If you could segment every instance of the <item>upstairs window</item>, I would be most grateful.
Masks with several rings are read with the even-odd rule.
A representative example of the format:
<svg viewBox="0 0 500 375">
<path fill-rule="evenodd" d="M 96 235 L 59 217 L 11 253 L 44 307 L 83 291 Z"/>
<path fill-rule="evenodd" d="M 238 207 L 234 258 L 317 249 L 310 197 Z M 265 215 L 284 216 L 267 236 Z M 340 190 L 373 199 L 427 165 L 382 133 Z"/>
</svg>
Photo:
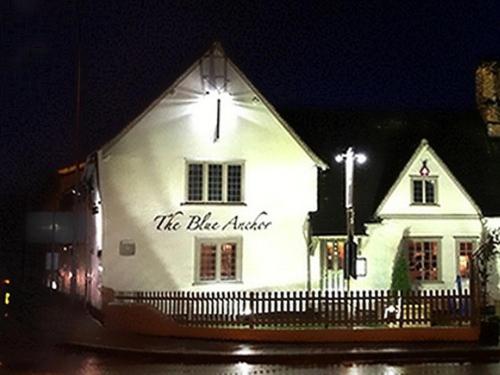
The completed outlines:
<svg viewBox="0 0 500 375">
<path fill-rule="evenodd" d="M 242 186 L 243 174 L 243 163 L 224 163 L 202 162 L 188 162 L 187 167 L 187 199 L 188 203 L 241 203 L 243 200 L 243 190 Z"/>
<path fill-rule="evenodd" d="M 223 165 L 219 164 L 208 164 L 208 201 L 223 201 L 222 187 L 223 183 L 222 175 Z"/>
<path fill-rule="evenodd" d="M 423 205 L 431 205 L 437 203 L 437 179 L 432 177 L 413 177 L 411 182 L 412 184 L 412 204 Z"/>
<path fill-rule="evenodd" d="M 203 201 L 203 164 L 189 164 L 188 169 L 188 201 Z"/>
</svg>

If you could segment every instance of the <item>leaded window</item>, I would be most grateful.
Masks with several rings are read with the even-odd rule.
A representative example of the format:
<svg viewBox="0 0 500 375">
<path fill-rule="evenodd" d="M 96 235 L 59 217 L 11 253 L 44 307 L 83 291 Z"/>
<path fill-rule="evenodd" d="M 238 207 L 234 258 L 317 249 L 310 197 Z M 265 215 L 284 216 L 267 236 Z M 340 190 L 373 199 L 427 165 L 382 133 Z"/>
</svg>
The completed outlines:
<svg viewBox="0 0 500 375">
<path fill-rule="evenodd" d="M 242 178 L 242 165 L 228 165 L 227 170 L 227 200 L 230 202 L 241 202 Z"/>
<path fill-rule="evenodd" d="M 187 164 L 187 202 L 192 203 L 239 203 L 243 202 L 243 184 L 242 186 L 244 168 L 242 163 L 224 163 L 202 162 L 191 162 Z"/>
<path fill-rule="evenodd" d="M 188 169 L 188 201 L 202 201 L 203 197 L 203 164 L 193 163 L 194 164 L 189 164 Z"/>
<path fill-rule="evenodd" d="M 208 201 L 222 201 L 222 164 L 208 164 Z"/>
</svg>

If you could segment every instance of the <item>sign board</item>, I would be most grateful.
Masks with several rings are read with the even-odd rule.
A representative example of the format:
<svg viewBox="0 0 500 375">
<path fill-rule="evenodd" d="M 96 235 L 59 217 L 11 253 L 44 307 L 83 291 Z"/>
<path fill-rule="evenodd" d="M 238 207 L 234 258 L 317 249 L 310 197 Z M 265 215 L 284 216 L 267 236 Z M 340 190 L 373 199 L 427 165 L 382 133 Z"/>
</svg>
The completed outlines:
<svg viewBox="0 0 500 375">
<path fill-rule="evenodd" d="M 367 259 L 363 257 L 360 257 L 356 258 L 356 267 L 357 277 L 365 277 L 367 274 Z"/>
</svg>

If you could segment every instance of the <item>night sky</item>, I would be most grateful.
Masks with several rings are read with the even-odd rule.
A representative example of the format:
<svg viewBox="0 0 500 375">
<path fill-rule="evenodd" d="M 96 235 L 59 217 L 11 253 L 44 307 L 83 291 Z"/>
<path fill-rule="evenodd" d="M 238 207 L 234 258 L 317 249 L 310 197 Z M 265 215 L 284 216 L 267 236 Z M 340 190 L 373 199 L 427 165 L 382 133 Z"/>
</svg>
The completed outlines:
<svg viewBox="0 0 500 375">
<path fill-rule="evenodd" d="M 226 52 L 270 102 L 278 108 L 321 108 L 333 110 L 397 110 L 414 111 L 475 109 L 474 70 L 481 61 L 500 58 L 500 1 L 441 0 L 423 1 L 361 1 L 349 0 L 322 2 L 302 2 L 298 5 L 280 1 L 228 1 L 226 5 L 219 1 L 80 1 L 79 13 L 75 1 L 12 0 L 10 7 L 2 12 L 0 114 L 0 189 L 2 203 L 38 190 L 47 173 L 81 158 L 108 140 L 137 115 L 218 39 Z M 75 132 L 75 94 L 78 17 L 80 21 L 82 88 L 80 132 Z"/>
</svg>

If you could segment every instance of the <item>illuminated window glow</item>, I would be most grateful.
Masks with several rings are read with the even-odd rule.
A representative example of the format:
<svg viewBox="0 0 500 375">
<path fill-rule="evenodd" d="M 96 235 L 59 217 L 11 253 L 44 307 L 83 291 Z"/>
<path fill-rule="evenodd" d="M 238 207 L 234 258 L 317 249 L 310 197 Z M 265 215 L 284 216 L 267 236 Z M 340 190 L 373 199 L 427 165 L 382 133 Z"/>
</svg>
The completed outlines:
<svg viewBox="0 0 500 375">
<path fill-rule="evenodd" d="M 201 283 L 209 283 L 230 282 L 239 281 L 241 278 L 241 239 L 199 239 L 197 242 L 197 249 L 198 253 L 196 266 L 197 270 L 196 282 Z"/>
<path fill-rule="evenodd" d="M 423 240 L 409 239 L 407 243 L 410 276 L 413 281 L 436 281 L 439 279 L 438 264 L 438 259 L 439 245 L 437 240 Z"/>
<path fill-rule="evenodd" d="M 344 241 L 340 240 L 330 241 L 326 242 L 326 254 L 325 252 L 326 260 L 326 266 L 327 270 L 340 270 L 344 268 Z"/>
<path fill-rule="evenodd" d="M 471 264 L 470 265 L 472 254 L 475 248 L 475 242 L 472 240 L 458 240 L 458 271 L 459 275 L 463 278 L 470 278 Z"/>
<path fill-rule="evenodd" d="M 210 244 L 202 244 L 200 251 L 200 266 L 199 277 L 200 281 L 216 281 L 216 257 L 217 249 L 216 245 Z"/>
<path fill-rule="evenodd" d="M 236 247 L 237 249 L 236 243 L 225 243 L 221 245 L 221 270 L 220 274 L 221 280 L 236 280 Z"/>
</svg>

